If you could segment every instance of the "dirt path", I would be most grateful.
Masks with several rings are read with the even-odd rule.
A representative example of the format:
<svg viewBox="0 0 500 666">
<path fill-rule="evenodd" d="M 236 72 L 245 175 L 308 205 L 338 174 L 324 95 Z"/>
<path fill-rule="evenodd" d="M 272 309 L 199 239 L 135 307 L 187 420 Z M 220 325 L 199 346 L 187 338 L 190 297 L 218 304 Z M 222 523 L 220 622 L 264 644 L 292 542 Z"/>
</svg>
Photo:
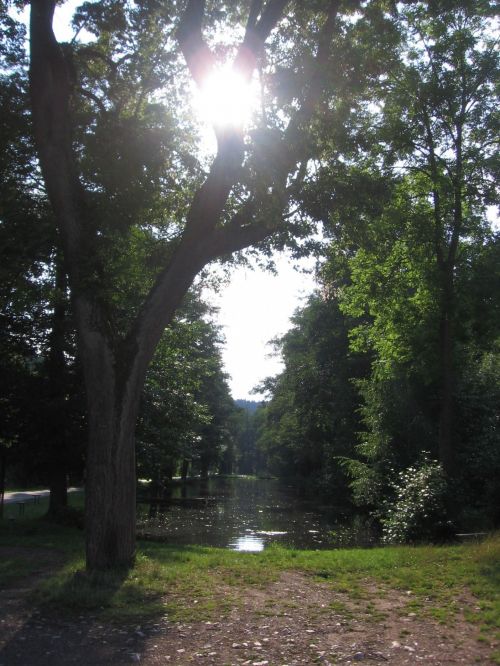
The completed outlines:
<svg viewBox="0 0 500 666">
<path fill-rule="evenodd" d="M 285 572 L 280 579 L 264 588 L 246 588 L 241 590 L 240 600 L 217 621 L 175 623 L 164 617 L 150 624 L 125 626 L 107 624 L 90 615 L 72 617 L 30 609 L 26 602 L 24 592 L 11 591 L 16 602 L 5 604 L 5 590 L 1 592 L 0 666 L 41 666 L 88 665 L 141 663 L 146 666 L 173 664 L 214 664 L 218 666 L 290 666 L 300 664 L 387 664 L 398 665 L 424 663 L 442 665 L 448 664 L 485 665 L 496 663 L 490 659 L 491 648 L 479 642 L 477 629 L 460 617 L 449 627 L 432 620 L 407 611 L 408 595 L 383 589 L 365 580 L 362 600 L 352 601 L 347 595 L 333 591 L 329 585 L 297 572 Z M 220 590 L 221 599 L 234 600 L 235 589 Z M 465 596 L 461 601 L 462 607 L 474 611 L 474 600 Z M 30 577 L 30 584 L 35 584 L 36 578 Z"/>
</svg>

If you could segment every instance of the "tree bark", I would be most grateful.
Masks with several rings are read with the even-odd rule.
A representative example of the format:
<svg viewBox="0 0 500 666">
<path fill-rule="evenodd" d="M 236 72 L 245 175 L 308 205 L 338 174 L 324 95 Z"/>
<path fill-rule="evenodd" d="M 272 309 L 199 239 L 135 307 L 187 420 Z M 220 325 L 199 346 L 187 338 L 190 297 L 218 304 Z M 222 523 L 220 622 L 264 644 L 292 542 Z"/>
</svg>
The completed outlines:
<svg viewBox="0 0 500 666">
<path fill-rule="evenodd" d="M 135 556 L 135 544 L 136 480 L 134 434 L 134 424 L 130 415 L 125 420 L 108 404 L 100 410 L 93 408 L 90 414 L 90 428 L 87 461 L 86 506 L 86 554 L 87 568 L 91 570 L 115 567 L 127 567 L 133 564 Z"/>
</svg>

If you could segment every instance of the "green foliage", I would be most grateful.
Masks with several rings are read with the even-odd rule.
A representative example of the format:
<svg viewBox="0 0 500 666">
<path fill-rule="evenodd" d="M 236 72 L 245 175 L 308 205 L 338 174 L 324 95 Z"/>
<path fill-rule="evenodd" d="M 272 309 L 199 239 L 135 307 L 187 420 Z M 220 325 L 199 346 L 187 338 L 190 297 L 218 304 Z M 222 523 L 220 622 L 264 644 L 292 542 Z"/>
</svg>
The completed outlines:
<svg viewBox="0 0 500 666">
<path fill-rule="evenodd" d="M 161 489 L 172 476 L 180 471 L 180 464 L 184 461 L 192 465 L 194 471 L 214 469 L 221 463 L 222 458 L 233 446 L 232 419 L 235 408 L 222 367 L 220 334 L 216 326 L 208 320 L 209 310 L 196 294 L 192 293 L 172 325 L 165 330 L 147 374 L 140 411 L 137 438 L 138 473 L 140 478 L 152 479 L 155 486 Z"/>
<path fill-rule="evenodd" d="M 383 532 L 382 540 L 386 543 L 409 543 L 442 541 L 452 535 L 452 524 L 447 518 L 446 504 L 448 489 L 445 477 L 442 468 L 438 462 L 430 460 L 424 456 L 419 463 L 400 472 L 392 487 L 395 496 L 382 520 Z"/>
<path fill-rule="evenodd" d="M 448 441 L 455 464 L 448 479 L 454 519 L 471 531 L 498 525 L 498 393 L 497 346 L 499 311 L 498 237 L 489 228 L 486 207 L 497 201 L 498 166 L 495 149 L 498 126 L 498 57 L 492 25 L 493 3 L 413 2 L 384 8 L 372 2 L 350 27 L 342 26 L 350 36 L 349 55 L 334 75 L 343 94 L 318 116 L 313 130 L 320 157 L 300 191 L 301 210 L 322 223 L 331 244 L 320 273 L 326 304 L 311 303 L 295 318 L 295 328 L 280 343 L 286 370 L 267 385 L 272 396 L 260 441 L 277 473 L 300 469 L 315 479 L 315 492 L 328 477 L 331 463 L 345 474 L 342 494 L 379 517 L 389 511 L 395 540 L 437 538 L 443 527 L 435 515 L 437 508 L 417 503 L 419 486 L 438 504 L 446 499 L 436 468 L 419 463 L 424 449 L 433 458 L 446 458 L 443 442 Z M 355 61 L 366 69 L 345 89 L 342 74 Z M 393 474 L 408 475 L 408 496 L 402 484 L 393 488 Z M 383 45 L 386 49 L 372 68 L 366 60 Z M 435 532 L 424 519 L 424 513 L 435 517 Z M 445 403 L 454 415 L 444 425 Z M 386 503 L 396 490 L 397 498 L 389 508 Z M 332 305 L 337 309 L 336 322 L 331 319 Z M 345 98 L 353 114 L 341 106 Z M 322 351 L 327 364 L 317 363 Z"/>
<path fill-rule="evenodd" d="M 264 417 L 264 411 L 260 403 L 243 400 L 237 400 L 236 403 L 239 409 L 234 415 L 235 437 L 235 450 L 234 471 L 241 475 L 253 475 L 265 471 L 262 459 L 262 450 L 258 448 L 257 443 L 259 433 L 262 427 L 262 421 Z"/>
<path fill-rule="evenodd" d="M 480 352 L 473 347 L 469 350 L 469 356 L 463 360 L 463 369 L 457 399 L 459 406 L 457 417 L 457 430 L 460 434 L 460 439 L 457 443 L 460 468 L 457 484 L 465 502 L 459 519 L 465 531 L 490 530 L 500 519 L 500 485 L 498 481 L 500 477 L 500 429 L 498 425 L 498 406 L 500 402 L 500 347 L 497 341 L 488 351 Z"/>
<path fill-rule="evenodd" d="M 366 364 L 348 353 L 347 321 L 340 311 L 336 299 L 317 295 L 310 298 L 308 305 L 294 317 L 294 326 L 277 344 L 281 349 L 286 369 L 274 382 L 267 385 L 272 392 L 273 399 L 265 409 L 259 445 L 265 453 L 270 471 L 274 474 L 301 478 L 303 483 L 324 495 L 342 502 L 346 500 L 346 477 L 339 462 L 339 457 L 349 455 L 353 450 L 353 434 L 360 423 L 354 408 L 357 402 L 356 390 L 352 380 L 365 372 Z"/>
<path fill-rule="evenodd" d="M 29 113 L 29 93 L 24 46 L 25 28 L 9 16 L 3 3 L 0 9 L 0 30 L 2 34 L 0 49 L 0 245 L 2 252 L 0 271 L 0 408 L 2 412 L 0 427 L 0 448 L 7 464 L 7 480 L 23 483 L 47 483 L 55 460 L 60 462 L 77 476 L 81 473 L 84 429 L 84 405 L 72 323 L 67 313 L 69 297 L 64 285 L 58 284 L 58 269 L 63 261 L 60 245 L 46 196 L 39 184 L 39 175 L 34 168 L 36 158 Z M 55 453 L 53 442 L 57 437 L 73 444 Z M 54 360 L 57 355 L 61 362 L 56 373 Z M 57 324 L 55 312 L 58 307 L 60 312 Z"/>
</svg>

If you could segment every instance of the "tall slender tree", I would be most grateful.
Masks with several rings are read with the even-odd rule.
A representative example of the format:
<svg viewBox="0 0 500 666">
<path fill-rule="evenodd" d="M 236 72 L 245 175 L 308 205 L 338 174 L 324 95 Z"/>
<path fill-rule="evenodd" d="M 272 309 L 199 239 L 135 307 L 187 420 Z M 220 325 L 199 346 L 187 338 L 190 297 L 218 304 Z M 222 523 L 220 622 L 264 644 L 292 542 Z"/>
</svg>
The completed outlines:
<svg viewBox="0 0 500 666">
<path fill-rule="evenodd" d="M 421 174 L 431 200 L 433 248 L 439 288 L 440 403 L 439 456 L 446 471 L 452 473 L 455 464 L 453 446 L 453 408 L 455 388 L 455 364 L 454 357 L 456 314 L 456 273 L 459 261 L 461 240 L 481 235 L 485 222 L 484 214 L 487 205 L 497 202 L 495 190 L 498 174 L 498 166 L 495 155 L 498 144 L 498 125 L 497 100 L 494 89 L 498 74 L 498 57 L 497 40 L 491 20 L 494 10 L 491 2 L 469 2 L 449 3 L 445 1 L 431 4 L 417 2 L 402 8 L 398 18 L 404 40 L 400 65 L 389 77 L 383 98 L 384 102 L 382 144 L 386 145 L 385 157 L 393 166 L 397 163 L 408 171 Z"/>
</svg>

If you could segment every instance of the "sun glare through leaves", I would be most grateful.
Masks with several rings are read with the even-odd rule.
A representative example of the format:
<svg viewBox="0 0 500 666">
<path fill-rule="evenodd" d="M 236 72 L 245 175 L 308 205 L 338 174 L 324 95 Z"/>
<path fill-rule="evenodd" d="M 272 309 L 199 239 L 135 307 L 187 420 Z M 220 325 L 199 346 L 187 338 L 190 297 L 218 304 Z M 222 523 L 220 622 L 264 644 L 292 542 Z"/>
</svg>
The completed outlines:
<svg viewBox="0 0 500 666">
<path fill-rule="evenodd" d="M 225 65 L 214 70 L 194 96 L 194 104 L 197 115 L 201 121 L 217 129 L 231 128 L 244 130 L 249 124 L 258 104 L 259 88 L 255 81 L 249 82 L 229 65 Z"/>
</svg>

